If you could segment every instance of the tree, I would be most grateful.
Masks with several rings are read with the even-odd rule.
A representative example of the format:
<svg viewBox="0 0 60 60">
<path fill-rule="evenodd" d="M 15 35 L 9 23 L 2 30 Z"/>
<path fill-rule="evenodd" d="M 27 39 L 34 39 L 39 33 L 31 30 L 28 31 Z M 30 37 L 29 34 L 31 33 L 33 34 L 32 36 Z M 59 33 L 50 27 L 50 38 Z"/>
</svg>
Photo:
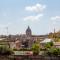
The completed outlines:
<svg viewBox="0 0 60 60">
<path fill-rule="evenodd" d="M 48 49 L 52 47 L 54 45 L 52 41 L 50 42 L 49 42 L 45 44 L 45 48 Z"/>
<path fill-rule="evenodd" d="M 33 56 L 34 55 L 38 55 L 40 51 L 40 44 L 36 42 L 32 45 Z"/>
<path fill-rule="evenodd" d="M 13 51 L 9 48 L 6 46 L 0 46 L 0 55 L 9 55 L 13 54 Z"/>
<path fill-rule="evenodd" d="M 47 50 L 46 54 L 50 56 L 56 56 L 60 55 L 60 49 L 58 48 L 52 48 L 48 50 Z"/>
</svg>

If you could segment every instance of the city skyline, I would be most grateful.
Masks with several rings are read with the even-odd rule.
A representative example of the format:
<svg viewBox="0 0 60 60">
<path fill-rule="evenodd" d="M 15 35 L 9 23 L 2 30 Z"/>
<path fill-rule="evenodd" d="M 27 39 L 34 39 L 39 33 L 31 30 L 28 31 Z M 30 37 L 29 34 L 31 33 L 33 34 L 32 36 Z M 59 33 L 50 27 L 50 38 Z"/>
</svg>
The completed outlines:
<svg viewBox="0 0 60 60">
<path fill-rule="evenodd" d="M 50 0 L 43 0 L 45 1 L 41 0 L 1 0 L 0 3 L 0 35 L 3 34 L 7 34 L 8 31 L 8 34 L 24 34 L 28 26 L 30 26 L 31 30 L 32 30 L 32 34 L 36 34 L 39 35 L 43 34 L 47 34 L 54 31 L 54 27 L 56 31 L 59 31 L 60 29 L 60 7 L 59 9 L 60 5 L 60 0 L 52 0 L 54 1 Z M 8 26 L 8 30 L 7 28 Z"/>
</svg>

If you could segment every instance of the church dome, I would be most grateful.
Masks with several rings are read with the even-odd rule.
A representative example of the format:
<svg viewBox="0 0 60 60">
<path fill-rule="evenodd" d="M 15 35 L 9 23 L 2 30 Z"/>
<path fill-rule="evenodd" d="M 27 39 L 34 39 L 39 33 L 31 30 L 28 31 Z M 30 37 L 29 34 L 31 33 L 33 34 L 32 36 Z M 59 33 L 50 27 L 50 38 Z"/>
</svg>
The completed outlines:
<svg viewBox="0 0 60 60">
<path fill-rule="evenodd" d="M 26 30 L 26 35 L 29 36 L 31 35 L 31 30 L 29 26 L 28 27 Z"/>
<path fill-rule="evenodd" d="M 31 30 L 29 26 L 28 27 L 26 31 L 30 32 Z"/>
</svg>

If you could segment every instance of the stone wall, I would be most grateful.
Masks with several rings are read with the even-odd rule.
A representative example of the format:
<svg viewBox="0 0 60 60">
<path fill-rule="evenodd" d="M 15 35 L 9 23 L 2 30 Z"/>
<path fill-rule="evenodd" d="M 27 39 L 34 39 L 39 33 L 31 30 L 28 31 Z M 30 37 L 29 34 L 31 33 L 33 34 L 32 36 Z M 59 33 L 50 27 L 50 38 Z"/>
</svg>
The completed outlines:
<svg viewBox="0 0 60 60">
<path fill-rule="evenodd" d="M 30 55 L 32 56 L 26 55 L 17 55 L 13 56 L 0 56 L 0 60 L 60 60 L 60 56 L 39 56 L 41 55 L 37 56 L 34 56 Z"/>
<path fill-rule="evenodd" d="M 25 55 L 27 56 L 15 56 L 15 59 L 18 60 L 60 60 L 60 55 L 59 57 L 55 56 L 49 57 L 51 56 L 39 56 L 41 55 L 35 56 L 31 56 Z"/>
</svg>

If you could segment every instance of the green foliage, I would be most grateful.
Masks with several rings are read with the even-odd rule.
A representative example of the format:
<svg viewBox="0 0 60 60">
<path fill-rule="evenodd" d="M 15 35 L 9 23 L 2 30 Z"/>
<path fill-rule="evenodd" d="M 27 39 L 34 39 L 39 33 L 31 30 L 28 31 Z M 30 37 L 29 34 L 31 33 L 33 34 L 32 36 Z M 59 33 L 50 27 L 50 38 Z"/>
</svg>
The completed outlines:
<svg viewBox="0 0 60 60">
<path fill-rule="evenodd" d="M 15 47 L 13 50 L 14 51 L 18 51 Z"/>
<path fill-rule="evenodd" d="M 40 48 L 40 51 L 46 51 L 46 48 Z"/>
<path fill-rule="evenodd" d="M 0 55 L 9 55 L 13 54 L 13 51 L 9 48 L 6 46 L 0 46 Z"/>
<path fill-rule="evenodd" d="M 20 49 L 20 51 L 31 51 L 31 49 L 27 48 L 22 48 L 24 49 Z"/>
<path fill-rule="evenodd" d="M 55 38 L 55 42 L 60 42 L 60 38 Z"/>
<path fill-rule="evenodd" d="M 60 55 L 60 49 L 58 48 L 53 48 L 49 49 L 46 53 L 47 55 L 52 56 L 56 56 Z"/>
<path fill-rule="evenodd" d="M 38 55 L 40 50 L 40 45 L 38 43 L 34 43 L 32 46 L 33 55 Z"/>
<path fill-rule="evenodd" d="M 46 42 L 45 47 L 46 49 L 51 48 L 53 46 L 53 42 L 52 41 L 47 43 Z"/>
<path fill-rule="evenodd" d="M 31 48 L 22 48 L 18 49 L 14 48 L 13 51 L 31 51 Z"/>
</svg>

